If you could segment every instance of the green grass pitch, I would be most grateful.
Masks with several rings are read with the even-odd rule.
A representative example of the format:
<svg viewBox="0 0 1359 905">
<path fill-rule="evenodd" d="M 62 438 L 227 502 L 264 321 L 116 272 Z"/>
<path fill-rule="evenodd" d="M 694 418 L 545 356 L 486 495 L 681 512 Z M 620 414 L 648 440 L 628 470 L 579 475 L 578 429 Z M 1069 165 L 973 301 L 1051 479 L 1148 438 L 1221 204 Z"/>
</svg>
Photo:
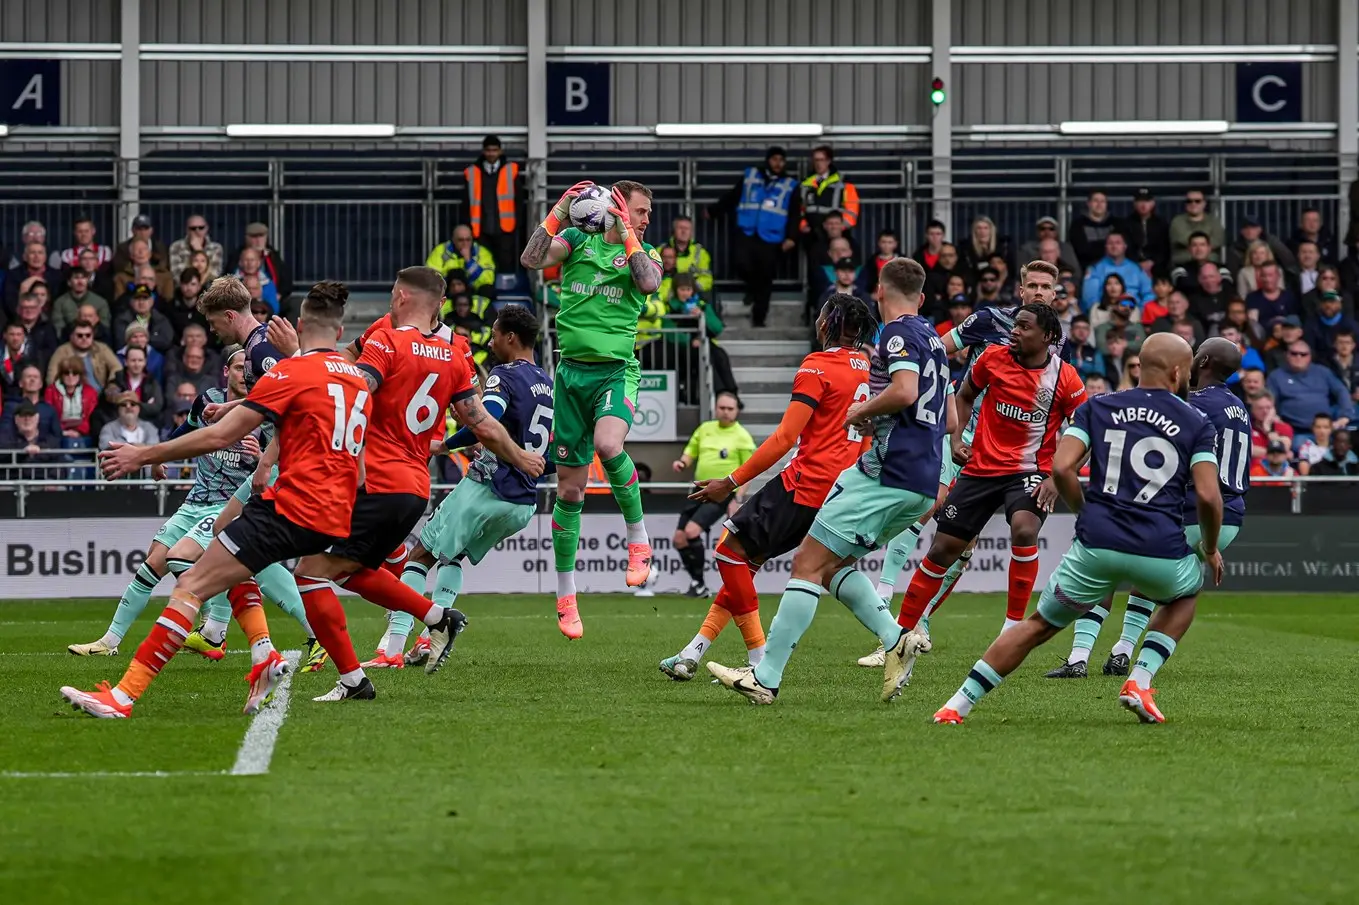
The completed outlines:
<svg viewBox="0 0 1359 905">
<path fill-rule="evenodd" d="M 469 903 L 956 903 L 1341 903 L 1359 898 L 1359 730 L 1354 683 L 1359 641 L 1359 598 L 1211 595 L 1201 601 L 1199 620 L 1157 680 L 1168 724 L 1144 727 L 1115 703 L 1119 679 L 1043 680 L 1069 647 L 1069 631 L 1041 650 L 957 728 L 928 723 L 999 628 L 1004 604 L 996 596 L 955 597 L 934 621 L 935 651 L 921 660 L 905 696 L 890 706 L 877 702 L 881 674 L 852 665 L 873 640 L 829 597 L 790 665 L 778 705 L 759 709 L 702 679 L 684 685 L 665 680 L 655 665 L 693 637 L 708 603 L 674 598 L 593 597 L 584 600 L 585 639 L 570 644 L 557 633 L 546 597 L 466 597 L 471 623 L 446 671 L 431 678 L 416 670 L 373 673 L 380 699 L 331 707 L 310 702 L 335 682 L 335 670 L 298 676 L 267 776 L 228 776 L 249 724 L 240 714 L 247 660 L 238 654 L 215 664 L 184 654 L 171 665 L 128 721 L 97 721 L 72 713 L 59 699 L 58 686 L 117 679 L 158 607 L 154 601 L 115 660 L 71 658 L 64 645 L 98 637 L 114 605 L 112 601 L 0 604 L 0 889 L 1 902 L 169 903 L 443 901 Z M 357 603 L 349 624 L 363 655 L 383 631 L 380 610 Z M 718 662 L 742 663 L 744 649 L 733 625 L 712 651 Z M 186 773 L 156 777 L 15 777 L 14 773 Z M 297 647 L 297 626 L 270 610 L 280 648 Z M 1117 608 L 1091 660 L 1096 670 L 1117 637 Z"/>
</svg>

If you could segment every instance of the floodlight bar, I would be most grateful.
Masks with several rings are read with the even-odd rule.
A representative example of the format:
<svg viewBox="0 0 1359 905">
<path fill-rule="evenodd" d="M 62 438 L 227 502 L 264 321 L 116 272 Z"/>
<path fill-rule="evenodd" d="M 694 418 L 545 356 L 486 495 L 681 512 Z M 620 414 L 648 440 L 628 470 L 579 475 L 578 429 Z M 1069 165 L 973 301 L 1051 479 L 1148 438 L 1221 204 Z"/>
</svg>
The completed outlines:
<svg viewBox="0 0 1359 905">
<path fill-rule="evenodd" d="M 226 126 L 227 138 L 248 139 L 388 139 L 396 136 L 396 126 L 392 124 L 230 124 Z"/>
<path fill-rule="evenodd" d="M 1059 128 L 1062 135 L 1094 135 L 1105 136 L 1114 135 L 1134 137 L 1152 135 L 1180 135 L 1223 134 L 1229 131 L 1230 125 L 1226 120 L 1133 120 L 1129 121 L 1066 121 L 1061 123 Z"/>
<path fill-rule="evenodd" d="M 656 137 L 689 138 L 761 138 L 818 137 L 824 134 L 824 126 L 819 123 L 660 123 L 653 128 Z"/>
</svg>

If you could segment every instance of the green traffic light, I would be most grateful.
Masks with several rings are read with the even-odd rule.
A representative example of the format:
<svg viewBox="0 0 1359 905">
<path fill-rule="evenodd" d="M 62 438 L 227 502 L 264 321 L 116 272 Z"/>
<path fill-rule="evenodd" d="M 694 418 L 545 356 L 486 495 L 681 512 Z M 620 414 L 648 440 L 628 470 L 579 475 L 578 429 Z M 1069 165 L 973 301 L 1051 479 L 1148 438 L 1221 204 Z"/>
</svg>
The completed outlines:
<svg viewBox="0 0 1359 905">
<path fill-rule="evenodd" d="M 933 104 L 937 106 L 942 104 L 945 99 L 945 92 L 941 89 L 931 90 L 930 99 Z"/>
</svg>

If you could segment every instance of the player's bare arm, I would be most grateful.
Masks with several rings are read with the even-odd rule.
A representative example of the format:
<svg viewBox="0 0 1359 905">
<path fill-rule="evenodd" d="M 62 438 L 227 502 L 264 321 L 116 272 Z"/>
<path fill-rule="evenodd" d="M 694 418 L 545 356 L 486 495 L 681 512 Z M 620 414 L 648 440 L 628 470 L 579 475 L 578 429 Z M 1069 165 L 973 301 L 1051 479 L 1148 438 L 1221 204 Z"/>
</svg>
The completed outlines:
<svg viewBox="0 0 1359 905">
<path fill-rule="evenodd" d="M 964 465 L 970 459 L 971 447 L 963 441 L 963 432 L 966 425 L 970 423 L 976 399 L 979 392 L 968 374 L 961 382 L 955 400 L 956 421 L 950 429 L 950 441 L 954 461 Z"/>
<path fill-rule="evenodd" d="M 237 407 L 216 423 L 165 442 L 147 447 L 115 443 L 99 454 L 100 464 L 106 478 L 111 480 L 136 472 L 142 467 L 180 459 L 190 459 L 210 452 L 224 449 L 239 441 L 261 425 L 265 417 L 254 409 Z"/>
<path fill-rule="evenodd" d="M 571 202 L 583 191 L 595 184 L 586 179 L 567 190 L 549 212 L 548 217 L 531 235 L 521 255 L 520 263 L 528 269 L 541 270 L 561 263 L 569 253 L 571 247 L 564 241 L 554 241 L 563 223 L 568 222 Z"/>
<path fill-rule="evenodd" d="M 1215 462 L 1197 462 L 1191 469 L 1197 500 L 1196 506 L 1201 530 L 1200 553 L 1213 571 L 1214 583 L 1220 584 L 1223 567 L 1218 541 L 1222 524 L 1223 510 L 1218 467 Z"/>
<path fill-rule="evenodd" d="M 203 412 L 203 418 L 205 422 L 211 423 L 219 421 L 223 417 L 242 403 L 244 398 L 234 399 L 221 403 L 210 403 L 205 406 Z"/>
<path fill-rule="evenodd" d="M 614 188 L 612 194 L 614 205 L 608 210 L 617 218 L 619 232 L 621 232 L 631 276 L 636 287 L 639 291 L 648 295 L 658 290 L 662 279 L 662 266 L 645 251 L 632 226 L 627 199 L 620 189 Z"/>
<path fill-rule="evenodd" d="M 272 468 L 278 463 L 279 449 L 277 435 L 275 435 L 260 457 L 260 459 L 252 476 L 252 493 L 261 493 L 267 485 Z"/>
<path fill-rule="evenodd" d="M 1078 514 L 1084 506 L 1084 494 L 1079 479 L 1079 472 L 1088 458 L 1090 450 L 1084 441 L 1077 437 L 1068 435 L 1062 438 L 1054 454 L 1053 473 L 1050 479 L 1073 514 Z"/>
<path fill-rule="evenodd" d="M 914 404 L 919 395 L 919 375 L 917 371 L 901 368 L 891 375 L 890 383 L 881 393 L 863 402 L 851 405 L 846 412 L 844 426 L 857 428 L 873 418 L 898 412 Z"/>
<path fill-rule="evenodd" d="M 545 469 L 545 461 L 542 456 L 525 451 L 514 442 L 502 424 L 486 411 L 479 398 L 473 395 L 456 401 L 453 407 L 459 423 L 471 430 L 480 443 L 496 455 L 531 477 L 539 477 Z"/>
</svg>

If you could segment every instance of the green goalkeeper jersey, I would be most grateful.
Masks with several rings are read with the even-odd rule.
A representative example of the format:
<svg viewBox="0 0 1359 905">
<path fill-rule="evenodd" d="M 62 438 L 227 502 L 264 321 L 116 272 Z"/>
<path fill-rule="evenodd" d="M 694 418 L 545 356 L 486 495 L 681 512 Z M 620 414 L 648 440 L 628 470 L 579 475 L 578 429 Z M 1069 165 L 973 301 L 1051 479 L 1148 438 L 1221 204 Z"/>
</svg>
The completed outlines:
<svg viewBox="0 0 1359 905">
<path fill-rule="evenodd" d="M 561 358 L 589 361 L 634 360 L 638 318 L 643 310 L 647 296 L 635 287 L 623 245 L 605 241 L 603 234 L 589 234 L 570 227 L 557 236 L 570 245 L 570 252 L 562 264 L 560 306 L 556 319 Z M 661 257 L 653 246 L 642 242 L 642 248 L 659 264 Z"/>
</svg>

